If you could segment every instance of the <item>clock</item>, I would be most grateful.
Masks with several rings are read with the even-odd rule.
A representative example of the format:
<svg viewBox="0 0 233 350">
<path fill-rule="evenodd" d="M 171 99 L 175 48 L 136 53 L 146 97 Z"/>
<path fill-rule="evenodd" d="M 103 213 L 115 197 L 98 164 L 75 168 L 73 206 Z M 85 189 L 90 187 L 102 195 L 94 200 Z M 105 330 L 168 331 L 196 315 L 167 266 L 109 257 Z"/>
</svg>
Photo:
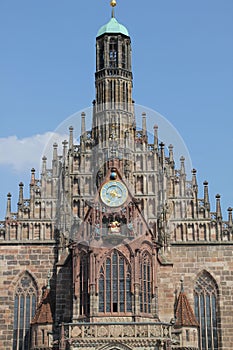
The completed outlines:
<svg viewBox="0 0 233 350">
<path fill-rule="evenodd" d="M 113 207 L 117 207 L 122 205 L 126 200 L 128 195 L 128 191 L 126 187 L 122 182 L 118 181 L 109 181 L 103 185 L 100 192 L 100 196 L 103 203 L 108 206 Z"/>
</svg>

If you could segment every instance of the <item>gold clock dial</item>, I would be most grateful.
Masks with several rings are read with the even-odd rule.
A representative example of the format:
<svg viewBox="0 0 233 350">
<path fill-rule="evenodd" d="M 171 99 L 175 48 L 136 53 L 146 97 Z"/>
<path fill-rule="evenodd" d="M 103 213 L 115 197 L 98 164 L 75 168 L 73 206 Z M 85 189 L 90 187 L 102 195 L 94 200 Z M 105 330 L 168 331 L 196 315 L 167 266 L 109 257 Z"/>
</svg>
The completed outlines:
<svg viewBox="0 0 233 350">
<path fill-rule="evenodd" d="M 126 200 L 128 195 L 128 191 L 126 187 L 122 182 L 118 181 L 109 181 L 102 186 L 100 193 L 100 195 L 102 202 L 108 206 L 113 207 L 117 207 L 122 205 Z"/>
</svg>

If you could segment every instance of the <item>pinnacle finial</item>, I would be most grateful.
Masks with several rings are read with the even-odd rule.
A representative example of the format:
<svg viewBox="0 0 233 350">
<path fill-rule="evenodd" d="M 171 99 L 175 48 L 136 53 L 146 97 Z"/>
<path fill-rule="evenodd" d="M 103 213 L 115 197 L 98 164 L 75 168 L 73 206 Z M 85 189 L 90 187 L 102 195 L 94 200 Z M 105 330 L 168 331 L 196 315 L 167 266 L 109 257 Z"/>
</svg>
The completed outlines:
<svg viewBox="0 0 233 350">
<path fill-rule="evenodd" d="M 180 280 L 181 286 L 181 292 L 184 292 L 184 276 L 182 275 Z"/>
<path fill-rule="evenodd" d="M 220 198 L 221 198 L 220 194 L 217 194 L 216 197 L 216 211 L 217 219 L 218 219 L 222 220 L 222 216 L 221 207 Z"/>
<path fill-rule="evenodd" d="M 51 276 L 51 272 L 49 269 L 47 276 L 47 289 L 50 289 L 50 284 Z"/>
<path fill-rule="evenodd" d="M 114 15 L 114 8 L 117 4 L 116 0 L 111 0 L 110 4 L 112 8 L 112 17 L 116 17 Z"/>
</svg>

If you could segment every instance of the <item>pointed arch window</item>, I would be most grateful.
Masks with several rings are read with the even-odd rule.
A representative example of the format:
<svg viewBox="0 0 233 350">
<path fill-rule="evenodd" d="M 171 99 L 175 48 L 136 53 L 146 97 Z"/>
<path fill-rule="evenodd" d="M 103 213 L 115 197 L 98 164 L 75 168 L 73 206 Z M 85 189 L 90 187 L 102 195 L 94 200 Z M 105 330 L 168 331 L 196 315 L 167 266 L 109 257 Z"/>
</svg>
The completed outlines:
<svg viewBox="0 0 233 350">
<path fill-rule="evenodd" d="M 218 298 L 217 287 L 216 283 L 210 274 L 204 271 L 198 278 L 196 282 L 194 290 L 195 310 L 195 315 L 199 323 L 199 350 L 218 350 L 218 338 L 217 315 L 217 308 Z"/>
<path fill-rule="evenodd" d="M 29 350 L 30 334 L 30 325 L 31 321 L 35 314 L 36 309 L 37 295 L 37 291 L 35 283 L 32 277 L 26 272 L 19 281 L 17 285 L 15 290 L 14 307 L 14 314 L 13 337 L 13 350 Z"/>
<path fill-rule="evenodd" d="M 130 266 L 124 256 L 115 250 L 105 261 L 100 270 L 99 287 L 99 312 L 111 313 L 132 312 L 131 280 L 131 270 Z"/>
<path fill-rule="evenodd" d="M 152 263 L 151 258 L 148 253 L 144 253 L 142 257 L 141 268 L 141 281 L 140 302 L 140 311 L 144 313 L 151 313 L 152 292 Z"/>
</svg>

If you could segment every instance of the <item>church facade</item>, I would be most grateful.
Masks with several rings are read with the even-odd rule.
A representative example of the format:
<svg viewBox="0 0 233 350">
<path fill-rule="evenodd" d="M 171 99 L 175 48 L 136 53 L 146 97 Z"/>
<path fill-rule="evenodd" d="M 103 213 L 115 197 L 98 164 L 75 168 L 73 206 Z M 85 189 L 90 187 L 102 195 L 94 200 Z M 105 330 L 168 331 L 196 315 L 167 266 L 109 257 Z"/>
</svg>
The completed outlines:
<svg viewBox="0 0 233 350">
<path fill-rule="evenodd" d="M 69 140 L 63 142 L 63 153 L 58 155 L 58 144 L 53 144 L 53 158 L 51 166 L 47 164 L 47 158 L 43 157 L 41 177 L 37 177 L 35 169 L 31 169 L 30 198 L 24 198 L 24 183 L 19 184 L 18 208 L 16 214 L 11 211 L 11 193 L 7 197 L 7 207 L 5 220 L 0 222 L 0 248 L 1 252 L 0 287 L 0 348 L 7 350 L 47 350 L 51 349 L 120 350 L 169 350 L 173 349 L 206 350 L 229 350 L 233 348 L 233 233 L 232 208 L 228 208 L 228 221 L 223 221 L 221 210 L 220 196 L 216 194 L 216 207 L 211 211 L 207 182 L 203 182 L 203 191 L 198 188 L 195 168 L 189 178 L 185 170 L 185 159 L 181 156 L 179 165 L 175 164 L 172 145 L 167 146 L 159 141 L 158 126 L 154 127 L 153 141 L 147 134 L 146 113 L 142 113 L 142 125 L 136 125 L 135 110 L 132 92 L 131 40 L 127 29 L 117 21 L 114 15 L 115 0 L 111 2 L 113 10 L 111 21 L 99 29 L 96 39 L 96 67 L 95 80 L 96 96 L 93 102 L 92 129 L 86 131 L 86 116 L 83 112 L 80 117 L 81 133 L 79 143 L 75 142 L 73 126 L 69 127 Z"/>
</svg>

